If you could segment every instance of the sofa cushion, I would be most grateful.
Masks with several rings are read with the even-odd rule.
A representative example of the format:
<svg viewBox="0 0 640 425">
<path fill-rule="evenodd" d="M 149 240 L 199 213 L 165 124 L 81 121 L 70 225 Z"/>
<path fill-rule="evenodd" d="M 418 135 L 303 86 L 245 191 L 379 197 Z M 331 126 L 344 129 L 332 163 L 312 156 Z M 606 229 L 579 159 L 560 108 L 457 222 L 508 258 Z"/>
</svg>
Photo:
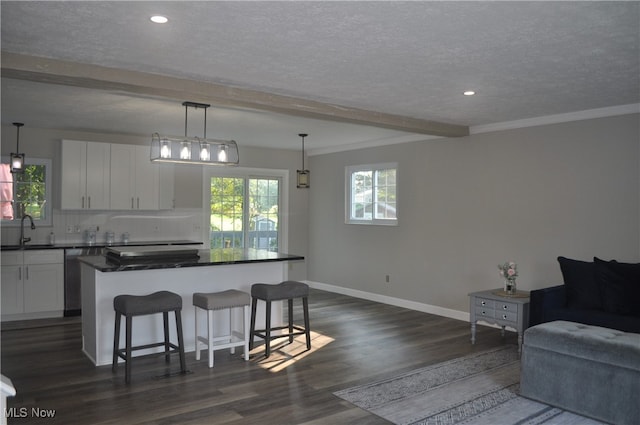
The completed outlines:
<svg viewBox="0 0 640 425">
<path fill-rule="evenodd" d="M 610 313 L 600 310 L 581 310 L 565 308 L 552 308 L 544 311 L 542 322 L 549 322 L 557 320 L 561 320 L 614 329 L 626 332 L 640 333 L 640 317 L 628 315 L 622 315 Z"/>
<path fill-rule="evenodd" d="M 630 315 L 640 317 L 640 264 L 624 263 L 620 263 L 616 261 L 604 261 L 598 258 L 594 258 L 595 269 L 597 278 L 602 296 L 602 306 L 604 311 L 610 313 L 624 315 Z"/>
<path fill-rule="evenodd" d="M 588 262 L 570 259 L 560 256 L 558 259 L 566 288 L 567 306 L 572 309 L 589 310 L 598 310 L 602 309 L 601 295 L 599 285 L 596 279 L 594 262 Z"/>
</svg>

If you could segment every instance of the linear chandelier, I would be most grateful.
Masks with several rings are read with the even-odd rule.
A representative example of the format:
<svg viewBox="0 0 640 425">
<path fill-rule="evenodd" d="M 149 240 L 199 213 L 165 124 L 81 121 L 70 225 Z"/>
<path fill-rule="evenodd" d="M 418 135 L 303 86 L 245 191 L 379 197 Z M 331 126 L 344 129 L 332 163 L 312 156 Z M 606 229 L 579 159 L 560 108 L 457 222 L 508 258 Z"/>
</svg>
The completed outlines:
<svg viewBox="0 0 640 425">
<path fill-rule="evenodd" d="M 236 166 L 239 162 L 239 158 L 237 145 L 234 140 L 228 140 L 206 139 L 206 110 L 211 105 L 186 101 L 181 104 L 185 107 L 185 134 L 184 138 L 178 138 L 162 136 L 158 133 L 153 133 L 151 145 L 151 162 L 157 162 L 191 164 L 210 165 L 221 165 Z M 204 109 L 204 134 L 203 138 L 195 137 L 187 137 L 187 130 L 188 108 L 190 107 Z"/>
</svg>

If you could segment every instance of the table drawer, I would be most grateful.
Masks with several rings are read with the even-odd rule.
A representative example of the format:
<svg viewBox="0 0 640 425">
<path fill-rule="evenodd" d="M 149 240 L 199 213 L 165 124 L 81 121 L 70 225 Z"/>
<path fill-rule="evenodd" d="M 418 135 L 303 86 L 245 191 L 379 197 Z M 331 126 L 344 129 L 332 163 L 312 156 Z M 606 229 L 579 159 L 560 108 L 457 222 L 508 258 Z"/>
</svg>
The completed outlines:
<svg viewBox="0 0 640 425">
<path fill-rule="evenodd" d="M 494 309 L 496 304 L 496 302 L 495 301 L 481 298 L 475 298 L 475 302 L 476 306 L 483 308 L 487 308 Z"/>
<path fill-rule="evenodd" d="M 494 307 L 497 312 L 508 312 L 517 313 L 518 309 L 518 304 L 514 303 L 504 302 L 497 301 L 496 303 L 495 301 L 495 307 Z"/>
<path fill-rule="evenodd" d="M 482 317 L 493 318 L 495 317 L 495 310 L 491 308 L 488 308 L 480 306 L 476 306 L 475 310 L 476 318 L 477 319 L 481 319 Z"/>
<path fill-rule="evenodd" d="M 495 310 L 495 315 L 494 317 L 498 320 L 502 321 L 509 322 L 517 323 L 517 313 L 515 312 L 503 311 Z"/>
</svg>

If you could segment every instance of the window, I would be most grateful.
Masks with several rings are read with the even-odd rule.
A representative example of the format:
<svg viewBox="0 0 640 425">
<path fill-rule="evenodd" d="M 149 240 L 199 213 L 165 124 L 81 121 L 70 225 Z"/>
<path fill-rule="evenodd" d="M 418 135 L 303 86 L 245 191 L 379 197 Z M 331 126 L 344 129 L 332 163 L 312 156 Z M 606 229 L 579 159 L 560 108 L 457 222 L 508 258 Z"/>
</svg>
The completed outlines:
<svg viewBox="0 0 640 425">
<path fill-rule="evenodd" d="M 347 195 L 346 222 L 352 224 L 397 225 L 397 163 L 388 163 L 386 164 L 351 166 L 346 168 Z"/>
<path fill-rule="evenodd" d="M 10 174 L 9 158 L 3 157 L 0 166 L 0 200 L 3 225 L 19 224 L 22 217 L 26 214 L 30 215 L 36 224 L 47 225 L 52 225 L 51 210 L 51 160 L 47 159 L 27 158 L 25 162 L 25 173 Z"/>
<path fill-rule="evenodd" d="M 210 206 L 209 228 L 210 248 L 252 248 L 273 251 L 280 251 L 280 244 L 281 224 L 280 215 L 282 178 L 275 176 L 219 176 L 211 175 L 206 178 L 210 189 L 207 202 Z"/>
</svg>

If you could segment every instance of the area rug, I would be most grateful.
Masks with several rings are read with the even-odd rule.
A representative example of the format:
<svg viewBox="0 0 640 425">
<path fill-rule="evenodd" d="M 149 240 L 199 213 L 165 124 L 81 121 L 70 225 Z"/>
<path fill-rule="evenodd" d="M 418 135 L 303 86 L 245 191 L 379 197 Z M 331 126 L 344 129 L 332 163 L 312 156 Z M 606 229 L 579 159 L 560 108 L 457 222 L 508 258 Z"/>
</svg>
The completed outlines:
<svg viewBox="0 0 640 425">
<path fill-rule="evenodd" d="M 507 346 L 474 354 L 411 371 L 392 378 L 339 391 L 335 395 L 355 405 L 395 424 L 410 425 L 451 425 L 455 424 L 476 425 L 556 424 L 560 425 L 594 425 L 600 422 L 518 396 L 520 359 L 515 346 Z"/>
</svg>

